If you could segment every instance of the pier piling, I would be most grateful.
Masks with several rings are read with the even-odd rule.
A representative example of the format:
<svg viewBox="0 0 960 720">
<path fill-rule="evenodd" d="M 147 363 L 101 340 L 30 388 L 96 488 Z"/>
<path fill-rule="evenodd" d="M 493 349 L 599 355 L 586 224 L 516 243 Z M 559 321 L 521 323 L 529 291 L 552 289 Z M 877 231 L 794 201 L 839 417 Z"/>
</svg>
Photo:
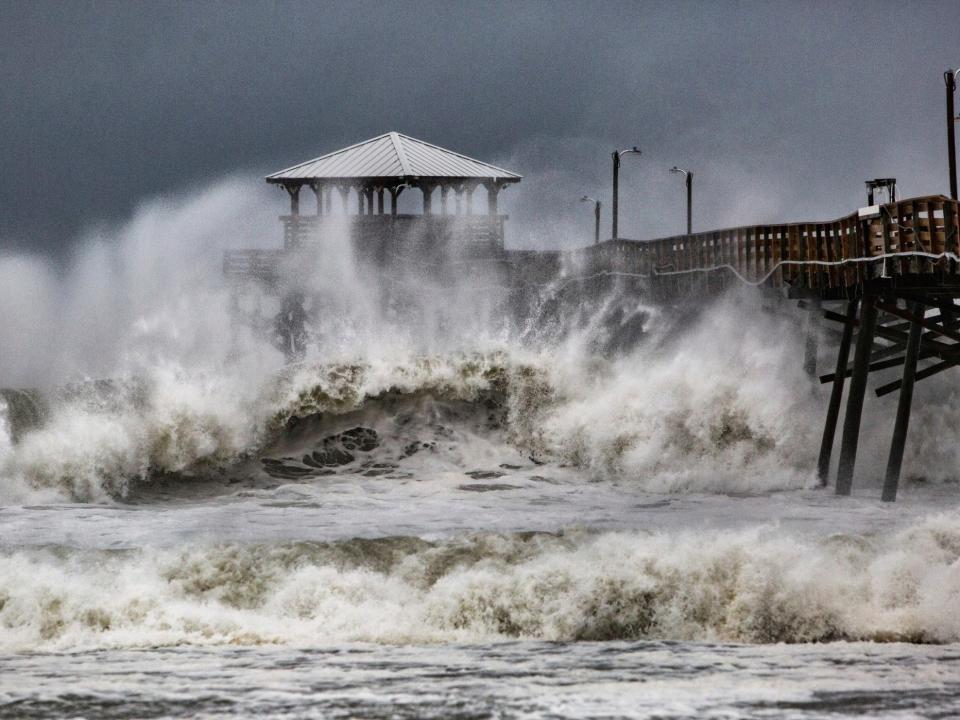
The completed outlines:
<svg viewBox="0 0 960 720">
<path fill-rule="evenodd" d="M 855 299 L 847 302 L 847 310 L 837 359 L 836 372 L 833 382 L 823 433 L 818 463 L 818 477 L 821 488 L 827 485 L 831 457 L 845 381 L 850 348 L 859 302 Z"/>
<path fill-rule="evenodd" d="M 837 495 L 849 495 L 851 491 L 857 451 L 862 411 L 877 317 L 876 299 L 871 296 L 863 296 L 860 324 L 855 350 L 853 370 L 844 421 L 841 447 L 835 491 Z"/>
<path fill-rule="evenodd" d="M 896 500 L 904 450 L 912 403 L 913 389 L 923 327 L 918 321 L 911 322 L 905 354 L 903 374 L 894 429 L 882 493 L 882 500 L 887 502 Z M 920 302 L 912 304 L 912 313 L 919 318 L 923 318 L 925 309 Z"/>
<path fill-rule="evenodd" d="M 807 376 L 812 379 L 816 378 L 817 368 L 817 358 L 819 350 L 819 342 L 817 321 L 821 311 L 821 302 L 819 298 L 814 298 L 811 303 L 811 308 L 807 314 L 805 325 L 804 350 L 804 370 Z"/>
</svg>

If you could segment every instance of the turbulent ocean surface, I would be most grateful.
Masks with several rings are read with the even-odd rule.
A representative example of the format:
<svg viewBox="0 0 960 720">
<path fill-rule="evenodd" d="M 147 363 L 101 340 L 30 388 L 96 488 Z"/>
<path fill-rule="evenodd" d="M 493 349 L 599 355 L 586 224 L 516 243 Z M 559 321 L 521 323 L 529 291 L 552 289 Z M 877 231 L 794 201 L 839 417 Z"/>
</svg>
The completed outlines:
<svg viewBox="0 0 960 720">
<path fill-rule="evenodd" d="M 854 498 L 838 499 L 812 477 L 827 392 L 804 374 L 797 311 L 736 292 L 696 315 L 657 307 L 615 289 L 587 304 L 557 304 L 548 286 L 526 321 L 510 318 L 490 289 L 411 283 L 404 297 L 378 295 L 386 283 L 367 278 L 335 247 L 318 272 L 310 349 L 304 360 L 289 365 L 256 328 L 230 321 L 226 291 L 215 283 L 218 254 L 190 255 L 222 222 L 238 191 L 228 186 L 204 206 L 148 207 L 112 246 L 96 242 L 64 279 L 24 259 L 0 260 L 0 295 L 67 286 L 43 317 L 2 321 L 0 366 L 10 379 L 0 398 L 0 718 L 195 718 L 712 718 L 957 717 L 960 713 L 960 541 L 956 394 L 947 378 L 918 385 L 901 498 L 894 506 L 877 499 L 895 399 L 868 403 Z M 157 275 L 144 256 L 160 229 L 191 263 Z M 824 334 L 820 360 L 829 364 L 832 346 Z"/>
</svg>

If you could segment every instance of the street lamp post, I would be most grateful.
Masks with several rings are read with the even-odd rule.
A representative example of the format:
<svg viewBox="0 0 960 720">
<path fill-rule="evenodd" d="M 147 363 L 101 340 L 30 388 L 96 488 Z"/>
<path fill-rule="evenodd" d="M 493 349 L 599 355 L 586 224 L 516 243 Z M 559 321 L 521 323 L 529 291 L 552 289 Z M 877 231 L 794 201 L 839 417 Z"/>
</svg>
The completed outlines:
<svg viewBox="0 0 960 720">
<path fill-rule="evenodd" d="M 692 171 L 683 169 L 675 166 L 669 170 L 673 173 L 682 173 L 685 177 L 687 201 L 686 205 L 687 235 L 692 234 L 692 189 L 693 175 Z"/>
<path fill-rule="evenodd" d="M 600 240 L 600 227 L 601 205 L 601 201 L 585 195 L 579 200 L 582 202 L 594 202 L 595 228 L 595 244 L 599 244 Z"/>
<path fill-rule="evenodd" d="M 636 145 L 631 148 L 612 152 L 613 166 L 613 182 L 612 205 L 612 235 L 613 239 L 618 239 L 618 179 L 621 155 L 630 153 L 641 154 L 640 150 Z"/>
<path fill-rule="evenodd" d="M 956 76 L 959 71 L 947 70 L 944 74 L 946 89 L 947 128 L 948 150 L 948 160 L 951 198 L 957 201 L 958 197 L 956 158 L 955 124 L 954 97 L 956 86 Z"/>
</svg>

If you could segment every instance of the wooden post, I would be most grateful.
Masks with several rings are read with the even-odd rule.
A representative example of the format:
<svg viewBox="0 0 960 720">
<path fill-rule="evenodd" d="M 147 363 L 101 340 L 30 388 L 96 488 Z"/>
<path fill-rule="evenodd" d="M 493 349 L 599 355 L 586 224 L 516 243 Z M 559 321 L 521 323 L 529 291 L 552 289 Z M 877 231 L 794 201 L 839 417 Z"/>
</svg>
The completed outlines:
<svg viewBox="0 0 960 720">
<path fill-rule="evenodd" d="M 836 372 L 833 383 L 823 433 L 818 463 L 818 479 L 821 487 L 826 487 L 829 473 L 829 469 L 843 389 L 845 382 L 847 365 L 854 326 L 859 302 L 855 300 L 849 300 L 847 306 L 846 317 L 837 358 Z"/>
<path fill-rule="evenodd" d="M 446 185 L 441 185 L 440 189 L 441 191 L 441 215 L 448 215 L 448 196 L 450 188 Z"/>
<path fill-rule="evenodd" d="M 364 189 L 364 193 L 366 202 L 367 215 L 374 215 L 374 190 L 372 186 L 369 186 Z"/>
<path fill-rule="evenodd" d="M 381 215 L 384 214 L 384 190 L 381 186 L 377 190 L 377 213 Z"/>
<path fill-rule="evenodd" d="M 923 327 L 919 322 L 911 322 L 906 349 L 902 381 L 894 429 L 882 493 L 882 501 L 896 501 L 905 443 L 910 417 L 914 382 Z M 913 315 L 923 318 L 926 308 L 920 303 L 915 303 L 912 308 Z"/>
<path fill-rule="evenodd" d="M 855 350 L 853 371 L 851 376 L 850 389 L 844 421 L 838 472 L 835 491 L 837 495 L 849 495 L 851 491 L 856 458 L 864 397 L 869 369 L 868 369 L 877 319 L 876 297 L 865 293 L 862 303 L 860 326 Z"/>
<path fill-rule="evenodd" d="M 314 193 L 316 198 L 316 215 L 320 217 L 323 213 L 323 194 L 322 187 L 317 183 L 311 183 L 310 186 Z"/>
</svg>

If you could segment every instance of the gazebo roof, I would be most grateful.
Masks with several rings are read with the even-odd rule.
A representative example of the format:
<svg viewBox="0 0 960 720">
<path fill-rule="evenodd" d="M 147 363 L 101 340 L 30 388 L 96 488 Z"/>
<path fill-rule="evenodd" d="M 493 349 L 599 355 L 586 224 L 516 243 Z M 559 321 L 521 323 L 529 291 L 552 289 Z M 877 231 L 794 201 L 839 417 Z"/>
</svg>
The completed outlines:
<svg viewBox="0 0 960 720">
<path fill-rule="evenodd" d="M 392 179 L 403 180 L 422 179 L 466 181 L 471 180 L 487 180 L 502 183 L 519 182 L 522 176 L 498 167 L 396 132 L 390 132 L 382 135 L 266 176 L 267 183 L 286 184 L 299 184 L 324 180 L 377 180 Z"/>
</svg>

